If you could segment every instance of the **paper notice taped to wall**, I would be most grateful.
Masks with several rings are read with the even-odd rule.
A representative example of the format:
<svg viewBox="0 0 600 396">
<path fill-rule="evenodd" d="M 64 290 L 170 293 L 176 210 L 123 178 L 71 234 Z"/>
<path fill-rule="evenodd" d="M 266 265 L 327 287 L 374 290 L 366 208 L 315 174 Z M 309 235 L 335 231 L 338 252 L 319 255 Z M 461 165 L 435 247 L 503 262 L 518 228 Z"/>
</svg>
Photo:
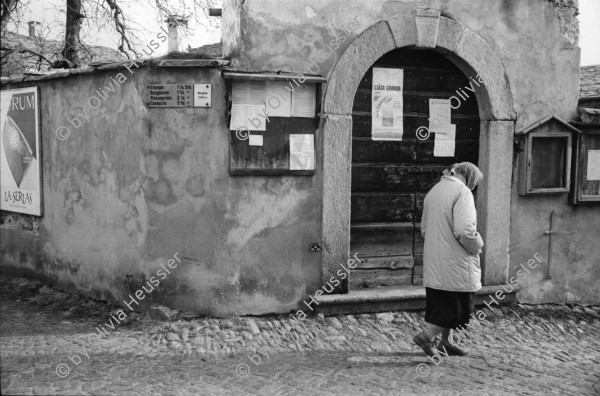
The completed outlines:
<svg viewBox="0 0 600 396">
<path fill-rule="evenodd" d="M 456 126 L 457 125 L 452 124 L 445 126 L 438 126 L 428 131 L 435 134 L 434 145 L 434 157 L 454 157 L 455 150 Z"/>
<path fill-rule="evenodd" d="M 600 180 L 600 150 L 587 150 L 587 174 L 586 179 L 589 181 L 596 180 Z"/>
<path fill-rule="evenodd" d="M 384 141 L 401 141 L 403 134 L 403 69 L 383 68 L 373 68 L 372 97 L 372 139 Z"/>
<path fill-rule="evenodd" d="M 451 114 L 450 99 L 429 99 L 429 128 L 430 132 L 437 127 L 448 127 L 451 123 Z"/>
<path fill-rule="evenodd" d="M 267 94 L 266 103 L 267 115 L 271 117 L 291 117 L 292 98 L 290 89 L 289 91 L 288 82 L 282 81 L 267 81 L 266 96 Z"/>
<path fill-rule="evenodd" d="M 261 113 L 263 118 L 266 116 L 273 117 L 293 117 L 314 118 L 316 115 L 316 84 L 312 83 L 301 84 L 295 80 L 291 81 L 234 81 L 232 84 L 232 120 L 234 116 L 233 111 L 233 106 L 238 110 L 249 111 L 251 115 L 256 108 L 252 106 L 264 106 L 265 112 Z M 238 129 L 238 126 L 231 125 L 231 129 Z M 238 106 L 250 106 L 245 108 Z M 265 130 L 263 129 L 251 129 L 254 130 Z M 238 112 L 235 116 L 239 116 Z"/>
<path fill-rule="evenodd" d="M 230 130 L 239 130 L 266 131 L 266 109 L 264 104 L 260 105 L 235 104 L 232 104 Z"/>
<path fill-rule="evenodd" d="M 249 138 L 249 145 L 252 146 L 263 146 L 263 135 L 250 135 Z"/>
<path fill-rule="evenodd" d="M 314 170 L 315 163 L 314 156 L 314 134 L 289 134 L 290 152 L 290 170 Z"/>
<path fill-rule="evenodd" d="M 266 119 L 267 117 L 266 108 L 267 86 L 265 81 L 234 81 L 232 85 L 232 102 L 230 130 L 240 130 L 266 131 Z"/>
<path fill-rule="evenodd" d="M 263 105 L 266 103 L 267 89 L 266 81 L 234 81 L 232 85 L 232 104 L 255 105 Z"/>
<path fill-rule="evenodd" d="M 316 84 L 302 84 L 302 85 L 295 87 L 292 93 L 292 116 L 297 117 L 314 118 L 316 111 Z"/>
</svg>

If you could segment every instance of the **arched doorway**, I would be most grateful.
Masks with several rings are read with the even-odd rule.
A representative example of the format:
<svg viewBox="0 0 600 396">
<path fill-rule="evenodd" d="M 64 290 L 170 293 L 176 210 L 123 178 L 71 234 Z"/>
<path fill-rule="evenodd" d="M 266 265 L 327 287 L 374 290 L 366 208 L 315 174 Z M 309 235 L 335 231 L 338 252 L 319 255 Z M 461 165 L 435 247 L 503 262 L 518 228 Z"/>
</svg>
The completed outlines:
<svg viewBox="0 0 600 396">
<path fill-rule="evenodd" d="M 350 277 L 349 288 L 354 289 L 386 286 L 422 284 L 422 262 L 423 240 L 419 231 L 424 197 L 431 187 L 438 182 L 443 169 L 451 163 L 466 161 L 478 163 L 480 121 L 476 95 L 460 92 L 466 87 L 476 87 L 460 69 L 439 52 L 428 49 L 400 48 L 392 51 L 379 58 L 362 78 L 354 98 L 352 113 L 352 129 L 351 214 L 350 251 L 359 255 L 361 262 Z M 403 69 L 403 141 L 380 141 L 372 139 L 371 111 L 373 68 Z M 447 99 L 461 94 L 460 104 L 454 99 L 451 121 L 456 127 L 455 149 L 452 156 L 436 156 L 434 152 L 434 134 L 421 134 L 418 138 L 416 131 L 429 125 L 429 99 Z"/>
<path fill-rule="evenodd" d="M 322 237 L 323 244 L 322 279 L 326 280 L 335 275 L 341 264 L 346 262 L 350 256 L 351 206 L 352 131 L 353 127 L 352 112 L 355 95 L 362 79 L 375 62 L 386 54 L 398 48 L 419 48 L 433 50 L 442 54 L 459 68 L 465 76 L 479 76 L 485 82 L 475 90 L 480 121 L 479 152 L 478 164 L 485 176 L 478 189 L 478 227 L 486 244 L 482 257 L 483 281 L 485 285 L 499 285 L 506 282 L 509 268 L 508 248 L 510 221 L 510 198 L 512 174 L 513 146 L 515 114 L 509 80 L 499 57 L 481 37 L 455 20 L 441 16 L 439 11 L 429 10 L 417 10 L 412 13 L 393 17 L 375 24 L 359 35 L 345 50 L 329 74 L 323 102 L 322 142 L 323 152 L 323 204 Z M 337 292 L 347 291 L 347 284 L 337 288 Z"/>
</svg>

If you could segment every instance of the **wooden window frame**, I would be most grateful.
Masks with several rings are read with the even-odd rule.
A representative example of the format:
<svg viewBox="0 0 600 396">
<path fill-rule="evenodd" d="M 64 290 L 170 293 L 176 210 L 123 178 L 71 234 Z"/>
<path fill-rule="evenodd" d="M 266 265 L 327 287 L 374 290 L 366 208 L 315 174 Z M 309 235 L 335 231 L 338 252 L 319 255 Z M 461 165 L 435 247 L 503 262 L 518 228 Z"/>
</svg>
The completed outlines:
<svg viewBox="0 0 600 396">
<path fill-rule="evenodd" d="M 562 194 L 571 192 L 571 166 L 573 154 L 573 136 L 581 135 L 581 131 L 555 115 L 547 115 L 527 127 L 515 132 L 516 137 L 521 149 L 519 157 L 519 176 L 518 191 L 519 195 Z M 532 188 L 532 165 L 533 139 L 538 138 L 567 138 L 567 145 L 565 154 L 563 174 L 563 185 L 560 187 L 546 188 Z M 543 126 L 550 123 L 558 124 L 558 130 L 553 130 Z"/>
<path fill-rule="evenodd" d="M 561 194 L 570 192 L 571 176 L 572 146 L 572 132 L 534 132 L 528 133 L 525 137 L 525 145 L 523 153 L 520 157 L 521 158 L 519 183 L 519 195 L 525 195 L 548 194 Z M 562 187 L 548 188 L 532 188 L 532 163 L 533 139 L 542 139 L 544 138 L 567 138 L 566 157 L 563 172 L 563 178 L 564 182 Z"/>
<path fill-rule="evenodd" d="M 577 124 L 577 127 L 582 130 L 582 134 L 576 142 L 573 172 L 573 186 L 571 196 L 571 202 L 573 205 L 592 204 L 600 204 L 600 194 L 596 196 L 583 196 L 581 190 L 583 174 L 582 170 L 585 163 L 586 165 L 585 157 L 586 153 L 585 142 L 587 136 L 594 135 L 600 136 L 600 124 Z"/>
</svg>

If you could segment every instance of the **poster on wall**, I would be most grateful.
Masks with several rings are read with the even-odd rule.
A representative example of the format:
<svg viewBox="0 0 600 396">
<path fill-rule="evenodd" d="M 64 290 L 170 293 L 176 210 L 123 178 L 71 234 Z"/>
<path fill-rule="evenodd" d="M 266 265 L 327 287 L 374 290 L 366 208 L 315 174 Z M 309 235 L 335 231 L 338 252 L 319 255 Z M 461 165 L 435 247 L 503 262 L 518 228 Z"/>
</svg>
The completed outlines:
<svg viewBox="0 0 600 396">
<path fill-rule="evenodd" d="M 451 123 L 451 114 L 450 99 L 429 99 L 429 131 L 431 132 L 438 127 L 448 127 Z"/>
<path fill-rule="evenodd" d="M 373 68 L 372 95 L 372 140 L 387 141 L 401 141 L 403 134 L 403 69 L 383 68 Z"/>
<path fill-rule="evenodd" d="M 290 170 L 314 170 L 315 163 L 314 154 L 314 134 L 289 134 L 290 154 Z"/>
<path fill-rule="evenodd" d="M 451 124 L 444 127 L 438 126 L 435 131 L 434 148 L 434 157 L 453 157 L 455 153 L 455 148 L 456 124 Z"/>
<path fill-rule="evenodd" d="M 434 143 L 434 157 L 453 157 L 455 154 L 455 147 L 456 125 L 451 123 L 451 108 L 449 99 L 433 99 L 429 98 L 429 132 L 435 134 Z"/>
<path fill-rule="evenodd" d="M 41 157 L 39 121 L 40 117 L 39 106 L 39 96 L 37 87 L 29 87 L 27 88 L 1 91 L 0 100 L 0 209 L 13 212 L 41 216 L 42 212 L 41 166 Z"/>
</svg>

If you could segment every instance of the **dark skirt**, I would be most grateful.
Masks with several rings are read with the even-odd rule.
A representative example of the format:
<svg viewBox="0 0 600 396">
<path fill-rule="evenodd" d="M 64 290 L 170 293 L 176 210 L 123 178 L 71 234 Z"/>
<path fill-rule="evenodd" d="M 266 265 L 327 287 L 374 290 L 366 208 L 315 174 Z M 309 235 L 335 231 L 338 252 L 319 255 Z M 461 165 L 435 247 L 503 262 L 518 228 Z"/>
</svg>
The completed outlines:
<svg viewBox="0 0 600 396">
<path fill-rule="evenodd" d="M 473 312 L 475 300 L 475 292 L 462 292 L 448 291 L 429 288 L 426 288 L 426 306 L 425 321 L 431 324 L 446 328 L 454 329 L 466 325 L 469 321 L 471 313 Z"/>
</svg>

